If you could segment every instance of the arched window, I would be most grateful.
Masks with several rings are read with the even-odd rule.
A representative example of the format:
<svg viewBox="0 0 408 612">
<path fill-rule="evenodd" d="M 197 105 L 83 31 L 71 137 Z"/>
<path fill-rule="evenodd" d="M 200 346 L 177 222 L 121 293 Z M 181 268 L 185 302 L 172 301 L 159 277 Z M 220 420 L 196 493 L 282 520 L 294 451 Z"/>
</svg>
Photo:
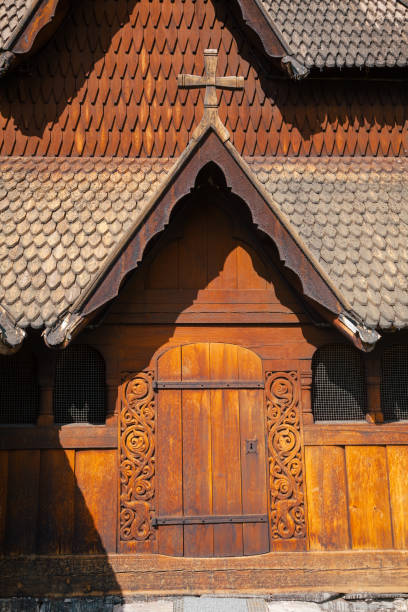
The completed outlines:
<svg viewBox="0 0 408 612">
<path fill-rule="evenodd" d="M 313 382 L 312 387 L 312 404 L 315 421 L 343 421 L 364 420 L 367 406 L 367 398 L 364 366 L 362 357 L 358 350 L 348 345 L 338 344 L 325 346 L 317 350 L 312 361 Z"/>
<path fill-rule="evenodd" d="M 54 419 L 57 424 L 82 423 L 101 424 L 105 422 L 105 364 L 101 355 L 94 349 L 85 345 L 73 345 L 62 351 L 57 355 L 54 391 Z"/>
<path fill-rule="evenodd" d="M 18 353 L 10 356 L 0 356 L 0 424 L 35 424 L 39 413 L 39 389 L 37 381 L 35 363 L 33 356 Z"/>
<path fill-rule="evenodd" d="M 384 350 L 382 358 L 381 371 L 381 404 L 385 421 L 408 420 L 408 345 L 396 345 Z"/>
</svg>

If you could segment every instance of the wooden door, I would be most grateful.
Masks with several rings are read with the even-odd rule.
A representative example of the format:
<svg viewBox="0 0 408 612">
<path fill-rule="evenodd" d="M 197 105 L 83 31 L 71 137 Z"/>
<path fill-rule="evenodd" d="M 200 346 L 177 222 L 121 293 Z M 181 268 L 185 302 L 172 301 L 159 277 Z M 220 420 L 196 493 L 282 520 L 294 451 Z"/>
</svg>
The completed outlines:
<svg viewBox="0 0 408 612">
<path fill-rule="evenodd" d="M 198 343 L 172 348 L 159 357 L 157 364 L 158 410 L 157 465 L 158 499 L 155 523 L 158 529 L 159 550 L 161 554 L 196 557 L 253 555 L 269 551 L 266 481 L 265 428 L 262 365 L 260 358 L 251 351 L 235 345 L 218 343 Z"/>
</svg>

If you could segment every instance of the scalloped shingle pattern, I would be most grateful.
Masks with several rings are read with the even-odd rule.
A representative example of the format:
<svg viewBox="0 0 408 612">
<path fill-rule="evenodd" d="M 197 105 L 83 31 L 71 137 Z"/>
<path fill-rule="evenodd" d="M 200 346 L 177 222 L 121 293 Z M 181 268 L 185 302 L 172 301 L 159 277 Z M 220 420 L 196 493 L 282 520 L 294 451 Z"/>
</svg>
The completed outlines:
<svg viewBox="0 0 408 612">
<path fill-rule="evenodd" d="M 287 159 L 247 158 L 250 167 L 276 203 L 286 215 L 304 242 L 311 250 L 337 287 L 368 327 L 385 329 L 396 328 L 400 329 L 408 326 L 408 158 L 372 160 L 358 158 L 328 159 L 309 158 Z"/>
<path fill-rule="evenodd" d="M 168 173 L 174 162 L 166 159 L 157 160 L 101 159 L 58 159 L 10 158 L 0 160 L 0 303 L 5 306 L 21 327 L 31 326 L 35 328 L 52 325 L 63 311 L 72 304 L 104 263 L 108 255 L 141 213 Z"/>
<path fill-rule="evenodd" d="M 21 327 L 49 327 L 76 299 L 101 268 L 114 248 L 125 236 L 132 223 L 138 218 L 171 171 L 175 160 L 166 159 L 2 158 L 0 162 L 0 301 L 15 318 Z M 405 328 L 408 323 L 408 159 L 318 158 L 276 158 L 248 157 L 245 161 L 326 271 L 339 291 L 345 296 L 358 316 L 371 328 Z"/>
<path fill-rule="evenodd" d="M 295 57 L 309 68 L 358 67 L 403 67 L 408 65 L 408 7 L 398 0 L 349 0 L 345 2 L 329 2 L 322 0 L 258 0 L 281 32 Z"/>
<path fill-rule="evenodd" d="M 29 0 L 0 0 L 0 41 L 1 49 L 4 50 L 8 48 L 8 45 L 17 27 L 26 14 L 32 2 Z"/>
</svg>

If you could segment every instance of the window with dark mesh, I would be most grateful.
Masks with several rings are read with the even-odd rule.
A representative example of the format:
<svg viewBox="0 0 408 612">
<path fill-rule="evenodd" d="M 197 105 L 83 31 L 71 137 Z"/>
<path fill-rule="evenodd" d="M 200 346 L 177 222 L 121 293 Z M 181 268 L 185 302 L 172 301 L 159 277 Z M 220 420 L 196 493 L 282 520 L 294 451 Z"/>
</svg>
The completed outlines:
<svg viewBox="0 0 408 612">
<path fill-rule="evenodd" d="M 364 366 L 361 354 L 354 347 L 338 344 L 340 345 L 328 345 L 317 350 L 312 361 L 313 380 L 312 387 L 312 404 L 315 421 L 349 421 L 365 419 L 367 400 Z"/>
<path fill-rule="evenodd" d="M 381 376 L 381 403 L 385 421 L 408 420 L 408 346 L 401 345 L 398 345 L 385 349 L 382 357 Z"/>
<path fill-rule="evenodd" d="M 102 356 L 94 349 L 85 345 L 73 345 L 57 354 L 54 391 L 54 419 L 57 424 L 82 423 L 101 424 L 105 422 L 105 365 Z"/>
<path fill-rule="evenodd" d="M 35 362 L 33 357 L 18 353 L 10 356 L 0 356 L 0 424 L 35 424 L 37 420 L 39 409 L 39 388 L 37 382 Z"/>
</svg>

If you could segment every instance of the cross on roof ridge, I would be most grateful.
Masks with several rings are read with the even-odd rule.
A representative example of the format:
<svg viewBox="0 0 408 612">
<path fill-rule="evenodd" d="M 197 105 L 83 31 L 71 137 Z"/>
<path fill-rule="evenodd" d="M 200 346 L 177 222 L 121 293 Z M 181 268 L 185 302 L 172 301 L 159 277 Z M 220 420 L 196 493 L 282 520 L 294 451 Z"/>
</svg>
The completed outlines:
<svg viewBox="0 0 408 612">
<path fill-rule="evenodd" d="M 218 107 L 217 88 L 230 89 L 240 89 L 244 88 L 245 78 L 240 76 L 228 76 L 216 77 L 218 58 L 218 49 L 205 49 L 204 54 L 205 74 L 202 76 L 187 74 L 179 74 L 177 78 L 179 87 L 187 88 L 198 87 L 205 87 L 204 108 L 204 115 L 199 125 L 193 134 L 193 139 L 197 139 L 210 124 L 217 127 L 222 136 L 226 140 L 230 139 L 228 131 L 222 123 L 218 115 Z"/>
</svg>

